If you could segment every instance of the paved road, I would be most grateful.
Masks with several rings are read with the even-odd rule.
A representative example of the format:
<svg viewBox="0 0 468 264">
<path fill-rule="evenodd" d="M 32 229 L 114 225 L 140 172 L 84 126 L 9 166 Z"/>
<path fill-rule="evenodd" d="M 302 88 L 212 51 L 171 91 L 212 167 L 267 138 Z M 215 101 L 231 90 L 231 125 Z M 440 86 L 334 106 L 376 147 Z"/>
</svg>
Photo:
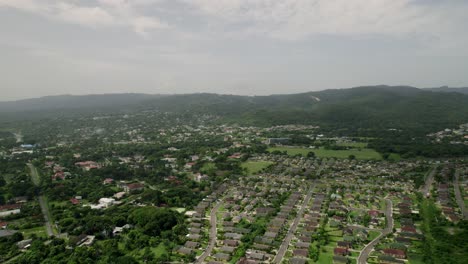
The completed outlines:
<svg viewBox="0 0 468 264">
<path fill-rule="evenodd" d="M 203 263 L 206 257 L 208 257 L 211 253 L 216 243 L 217 235 L 217 213 L 222 203 L 220 202 L 219 201 L 211 211 L 210 216 L 210 226 L 211 224 L 209 239 L 209 244 L 205 251 L 204 252 L 195 262 L 196 263 Z"/>
<path fill-rule="evenodd" d="M 45 198 L 43 195 L 39 195 L 38 198 L 42 213 L 44 217 L 46 230 L 49 237 L 54 235 L 52 225 L 50 222 L 49 216 L 50 214 L 48 206 Z M 40 179 L 37 170 L 34 165 L 27 163 L 29 164 L 27 164 L 31 172 L 31 177 L 32 181 L 37 188 L 40 184 Z"/>
<path fill-rule="evenodd" d="M 365 264 L 367 263 L 367 259 L 369 255 L 374 248 L 378 243 L 380 239 L 393 232 L 393 222 L 392 209 L 393 205 L 391 200 L 390 199 L 386 199 L 386 204 L 387 204 L 386 208 L 385 213 L 387 220 L 387 225 L 385 229 L 383 229 L 381 234 L 364 247 L 357 259 L 357 264 Z"/>
<path fill-rule="evenodd" d="M 421 190 L 421 194 L 422 193 L 424 197 L 429 197 L 432 185 L 434 178 L 435 175 L 437 171 L 437 167 L 434 167 L 430 173 L 428 175 L 426 179 L 425 184 Z"/>
<path fill-rule="evenodd" d="M 464 202 L 464 200 L 461 194 L 459 184 L 459 179 L 460 171 L 458 168 L 455 173 L 454 186 L 455 195 L 457 203 L 461 211 L 462 215 L 465 220 L 468 220 L 468 212 L 466 209 Z"/>
<path fill-rule="evenodd" d="M 275 257 L 273 261 L 273 263 L 281 263 L 282 260 L 288 248 L 296 230 L 299 223 L 303 215 L 305 208 L 307 207 L 310 200 L 311 199 L 314 187 L 315 184 L 310 187 L 310 188 L 305 199 L 304 200 L 298 213 L 293 223 L 290 227 L 288 232 L 281 245 L 276 256 Z"/>
</svg>

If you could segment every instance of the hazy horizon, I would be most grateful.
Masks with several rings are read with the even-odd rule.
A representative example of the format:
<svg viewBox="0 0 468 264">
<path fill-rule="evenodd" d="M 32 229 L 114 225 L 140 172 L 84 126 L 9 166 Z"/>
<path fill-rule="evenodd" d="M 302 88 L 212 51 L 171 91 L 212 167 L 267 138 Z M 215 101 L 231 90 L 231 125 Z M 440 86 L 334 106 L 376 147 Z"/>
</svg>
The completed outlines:
<svg viewBox="0 0 468 264">
<path fill-rule="evenodd" d="M 0 0 L 0 29 L 3 35 L 0 40 L 1 102 L 46 96 L 70 94 L 137 93 L 160 94 L 207 93 L 245 95 L 285 94 L 378 84 L 395 85 L 401 84 L 418 87 L 462 87 L 468 85 L 468 35 L 464 34 L 468 19 L 468 1 L 400 0 L 353 1 L 337 0 L 261 0 L 257 1 L 237 0 L 129 0 Z"/>
</svg>

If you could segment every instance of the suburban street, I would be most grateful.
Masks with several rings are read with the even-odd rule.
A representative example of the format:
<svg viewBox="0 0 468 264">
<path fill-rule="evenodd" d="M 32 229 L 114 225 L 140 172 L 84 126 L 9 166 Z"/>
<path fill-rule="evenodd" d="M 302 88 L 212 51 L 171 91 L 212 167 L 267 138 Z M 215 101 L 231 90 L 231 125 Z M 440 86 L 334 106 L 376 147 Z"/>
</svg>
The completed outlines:
<svg viewBox="0 0 468 264">
<path fill-rule="evenodd" d="M 430 196 L 430 193 L 432 185 L 434 178 L 435 175 L 437 171 L 437 167 L 434 167 L 430 173 L 428 175 L 425 181 L 425 184 L 421 190 L 421 193 L 426 197 Z"/>
<path fill-rule="evenodd" d="M 389 234 L 392 233 L 393 229 L 393 220 L 392 211 L 393 205 L 391 200 L 390 199 L 386 199 L 386 208 L 385 213 L 387 220 L 387 224 L 386 228 L 382 230 L 382 233 L 369 243 L 364 248 L 357 259 L 357 263 L 360 264 L 365 264 L 367 263 L 367 259 L 369 255 L 374 248 L 378 243 L 380 239 Z"/>
<path fill-rule="evenodd" d="M 457 169 L 455 173 L 454 184 L 454 190 L 457 203 L 461 211 L 462 215 L 465 220 L 468 220 L 468 213 L 465 206 L 463 197 L 462 196 L 460 190 L 459 183 L 459 179 L 460 171 L 458 170 Z"/>
<path fill-rule="evenodd" d="M 294 235 L 298 225 L 303 215 L 304 211 L 308 204 L 312 196 L 314 185 L 310 187 L 310 188 L 305 199 L 304 200 L 299 211 L 298 212 L 296 217 L 288 232 L 279 249 L 278 252 L 273 261 L 275 263 L 281 263 L 282 260 Z"/>
<path fill-rule="evenodd" d="M 206 257 L 208 257 L 211 253 L 216 243 L 217 235 L 217 212 L 219 209 L 222 203 L 220 202 L 219 201 L 211 211 L 210 216 L 210 226 L 209 244 L 205 251 L 202 254 L 195 262 L 196 263 L 203 263 Z"/>
<path fill-rule="evenodd" d="M 49 218 L 50 213 L 49 210 L 45 197 L 42 195 L 38 195 L 38 199 L 45 222 L 45 225 L 48 236 L 53 236 L 54 234 L 53 230 L 52 225 Z M 28 163 L 27 165 L 29 168 L 31 172 L 31 177 L 32 181 L 37 188 L 40 184 L 40 178 L 38 173 L 37 170 L 33 164 Z"/>
</svg>

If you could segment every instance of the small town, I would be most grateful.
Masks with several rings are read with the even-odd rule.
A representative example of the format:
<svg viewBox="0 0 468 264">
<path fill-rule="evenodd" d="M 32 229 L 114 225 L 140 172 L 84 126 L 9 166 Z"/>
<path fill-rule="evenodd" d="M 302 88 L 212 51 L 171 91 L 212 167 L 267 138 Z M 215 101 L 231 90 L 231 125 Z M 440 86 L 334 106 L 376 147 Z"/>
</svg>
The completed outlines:
<svg viewBox="0 0 468 264">
<path fill-rule="evenodd" d="M 81 121 L 89 126 L 61 131 L 44 145 L 22 143 L 24 138 L 19 132 L 11 140 L 12 148 L 2 150 L 2 203 L 0 207 L 2 245 L 12 245 L 1 255 L 4 260 L 38 258 L 37 249 L 59 247 L 79 258 L 77 251 L 92 256 L 92 252 L 110 250 L 127 253 L 135 260 L 143 261 L 185 263 L 425 263 L 426 236 L 432 227 L 431 217 L 438 219 L 436 225 L 452 235 L 461 232 L 461 224 L 468 219 L 466 204 L 468 200 L 468 165 L 464 159 L 428 159 L 406 160 L 393 153 L 384 157 L 368 147 L 366 140 L 325 135 L 319 126 L 278 126 L 265 128 L 232 126 L 182 125 L 175 126 L 164 119 L 150 126 L 130 125 L 118 130 L 90 126 L 112 118 L 118 123 L 131 117 L 95 117 Z M 156 133 L 148 133 L 154 126 L 160 126 Z M 197 122 L 205 123 L 207 117 L 201 116 Z M 83 126 L 78 121 L 74 126 Z"/>
</svg>

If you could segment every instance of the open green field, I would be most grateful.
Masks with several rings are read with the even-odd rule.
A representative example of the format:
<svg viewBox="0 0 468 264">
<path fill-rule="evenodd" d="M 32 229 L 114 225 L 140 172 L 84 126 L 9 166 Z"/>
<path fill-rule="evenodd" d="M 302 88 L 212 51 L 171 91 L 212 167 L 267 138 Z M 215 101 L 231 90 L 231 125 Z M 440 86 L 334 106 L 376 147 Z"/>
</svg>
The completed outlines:
<svg viewBox="0 0 468 264">
<path fill-rule="evenodd" d="M 336 143 L 336 145 L 341 146 L 356 148 L 366 148 L 368 144 L 369 143 L 363 142 L 338 142 L 340 143 Z"/>
<path fill-rule="evenodd" d="M 156 257 L 158 258 L 165 254 L 168 254 L 167 250 L 163 243 L 161 243 L 155 248 L 153 248 L 151 249 L 155 256 Z"/>
<path fill-rule="evenodd" d="M 300 154 L 306 156 L 308 152 L 313 151 L 317 157 L 322 158 L 335 158 L 346 159 L 351 155 L 355 155 L 356 159 L 370 160 L 368 159 L 380 160 L 383 158 L 379 153 L 372 149 L 366 148 L 361 149 L 337 150 L 329 150 L 321 148 L 319 149 L 313 149 L 297 147 L 271 147 L 267 149 L 270 152 L 278 150 L 279 151 L 286 151 L 289 155 L 293 155 Z"/>
<path fill-rule="evenodd" d="M 201 168 L 201 170 L 205 172 L 213 169 L 216 169 L 216 167 L 215 163 L 211 162 L 207 162 L 206 164 L 205 162 Z"/>
<path fill-rule="evenodd" d="M 241 165 L 241 167 L 246 169 L 248 173 L 255 174 L 259 172 L 263 169 L 266 168 L 272 164 L 273 164 L 273 162 L 263 161 L 246 161 L 248 162 L 243 162 Z"/>
<path fill-rule="evenodd" d="M 34 234 L 38 237 L 47 238 L 47 234 L 44 226 L 39 226 L 41 227 L 37 227 L 29 229 L 22 230 L 22 232 L 25 238 L 29 238 Z"/>
</svg>

